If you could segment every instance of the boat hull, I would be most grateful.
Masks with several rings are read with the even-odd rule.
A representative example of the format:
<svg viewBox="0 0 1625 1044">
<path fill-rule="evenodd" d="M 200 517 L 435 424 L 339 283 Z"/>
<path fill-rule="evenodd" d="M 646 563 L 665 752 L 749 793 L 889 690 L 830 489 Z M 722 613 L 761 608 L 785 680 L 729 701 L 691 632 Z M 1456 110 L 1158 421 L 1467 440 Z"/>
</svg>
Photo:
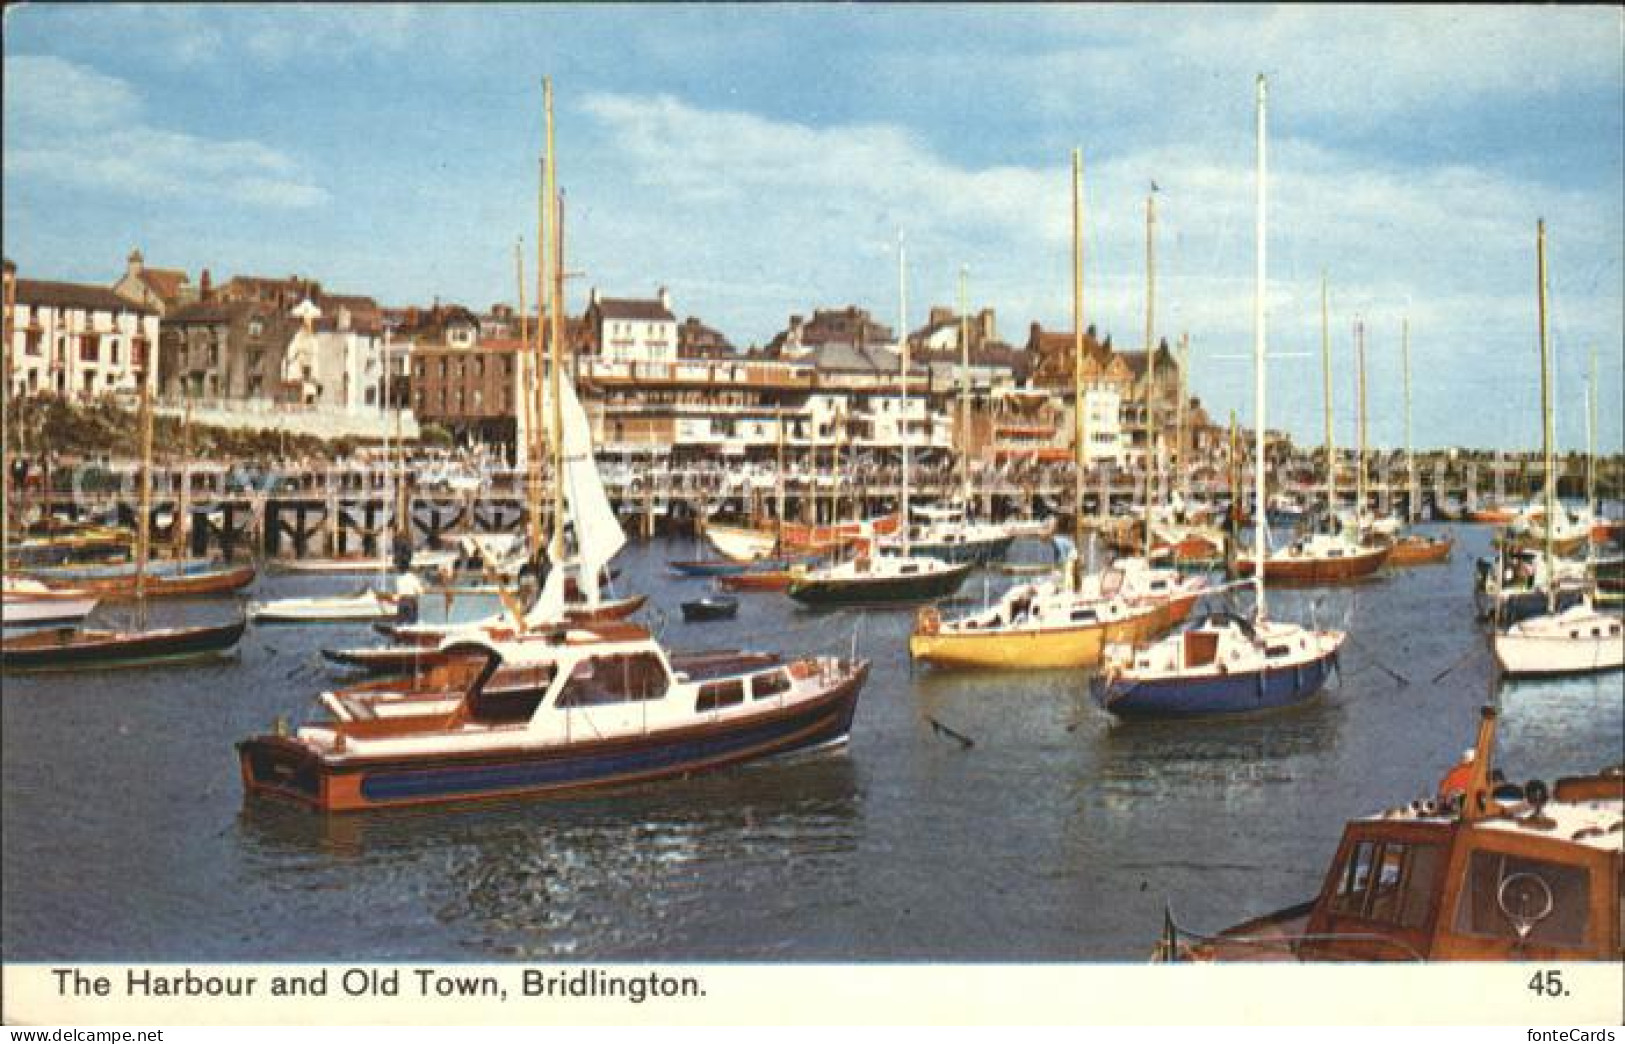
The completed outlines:
<svg viewBox="0 0 1625 1044">
<path fill-rule="evenodd" d="M 796 577 L 794 572 L 786 570 L 751 571 L 719 578 L 719 583 L 726 589 L 733 591 L 785 591 Z"/>
<path fill-rule="evenodd" d="M 1495 658 L 1502 674 L 1513 677 L 1567 676 L 1616 670 L 1625 665 L 1625 640 L 1617 634 L 1573 638 L 1561 636 L 1512 634 L 1503 632 L 1495 635 L 1492 641 Z"/>
<path fill-rule="evenodd" d="M 827 580 L 803 577 L 792 580 L 787 589 L 789 596 L 802 604 L 814 607 L 901 604 L 931 601 L 951 596 L 957 591 L 972 568 L 973 563 L 960 563 L 947 569 L 932 573 L 894 576 L 845 577 Z"/>
<path fill-rule="evenodd" d="M 1093 667 L 1100 663 L 1105 646 L 1112 643 L 1138 643 L 1158 638 L 1187 613 L 1195 598 L 1183 601 L 1182 613 L 1173 603 L 1120 621 L 1085 626 L 985 631 L 916 632 L 909 637 L 910 657 L 938 668 L 977 669 L 1056 669 Z"/>
<path fill-rule="evenodd" d="M 259 736 L 238 744 L 242 777 L 247 793 L 285 798 L 323 812 L 352 812 L 386 808 L 563 795 L 713 771 L 750 761 L 843 742 L 847 737 L 869 665 L 862 664 L 821 698 L 771 712 L 746 722 L 711 722 L 644 736 L 483 753 L 450 753 L 427 758 L 362 760 L 320 755 L 286 736 Z"/>
<path fill-rule="evenodd" d="M 257 570 L 251 565 L 187 573 L 149 575 L 144 579 L 143 592 L 146 598 L 199 597 L 235 592 L 253 583 Z M 132 599 L 136 597 L 136 584 L 134 575 L 123 575 L 115 577 L 76 579 L 73 587 L 109 601 Z"/>
<path fill-rule="evenodd" d="M 1133 681 L 1121 678 L 1096 677 L 1091 684 L 1097 702 L 1113 716 L 1126 720 L 1149 719 L 1188 719 L 1246 714 L 1287 708 L 1311 699 L 1321 690 L 1338 663 L 1335 651 L 1299 665 L 1238 674 L 1215 673 L 1166 679 Z"/>
<path fill-rule="evenodd" d="M 7 598 L 0 613 L 0 624 L 9 627 L 29 627 L 78 622 L 93 611 L 98 599 L 91 597 L 52 598 L 24 597 L 20 599 Z"/>
<path fill-rule="evenodd" d="M 129 635 L 112 632 L 90 632 L 62 629 L 56 632 L 37 632 L 0 643 L 0 664 L 7 670 L 59 670 L 131 667 L 184 661 L 224 654 L 237 645 L 247 625 L 246 619 L 225 625 L 179 628 Z"/>
<path fill-rule="evenodd" d="M 1388 564 L 1398 566 L 1407 566 L 1437 564 L 1448 561 L 1453 548 L 1453 538 L 1428 538 L 1412 536 L 1401 539 L 1392 545 L 1388 559 Z"/>
<path fill-rule="evenodd" d="M 1338 558 L 1266 559 L 1265 580 L 1269 583 L 1308 585 L 1341 583 L 1364 579 L 1376 573 L 1389 560 L 1390 548 L 1364 549 Z M 1243 578 L 1253 575 L 1253 562 L 1251 558 L 1239 557 L 1236 561 L 1236 573 Z"/>
<path fill-rule="evenodd" d="M 726 601 L 700 600 L 681 604 L 682 615 L 686 622 L 702 622 L 726 620 L 734 618 L 738 610 L 738 603 L 734 600 Z"/>
</svg>

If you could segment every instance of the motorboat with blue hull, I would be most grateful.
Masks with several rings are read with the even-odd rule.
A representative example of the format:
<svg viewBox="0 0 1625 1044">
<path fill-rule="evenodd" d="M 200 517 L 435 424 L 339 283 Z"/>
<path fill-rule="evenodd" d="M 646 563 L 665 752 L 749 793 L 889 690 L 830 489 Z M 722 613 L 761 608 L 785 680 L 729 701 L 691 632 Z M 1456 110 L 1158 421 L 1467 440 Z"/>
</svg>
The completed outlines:
<svg viewBox="0 0 1625 1044">
<path fill-rule="evenodd" d="M 590 635 L 565 632 L 528 643 L 456 640 L 440 650 L 453 658 L 482 659 L 466 688 L 450 704 L 432 695 L 416 711 L 306 725 L 290 736 L 281 729 L 237 744 L 247 793 L 288 799 L 327 812 L 564 794 L 695 774 L 763 758 L 839 744 L 847 738 L 869 663 L 828 656 L 802 657 L 781 662 L 738 662 L 730 673 L 696 678 L 681 670 L 646 632 Z M 544 671 L 545 684 L 505 692 L 497 678 L 506 660 Z"/>
<path fill-rule="evenodd" d="M 1170 719 L 1215 717 L 1277 710 L 1304 703 L 1320 692 L 1337 666 L 1342 636 L 1334 632 L 1311 632 L 1294 625 L 1269 622 L 1257 626 L 1239 617 L 1223 614 L 1208 617 L 1193 627 L 1141 652 L 1135 660 L 1114 661 L 1108 649 L 1108 667 L 1091 682 L 1095 698 L 1103 708 L 1119 719 Z"/>
</svg>

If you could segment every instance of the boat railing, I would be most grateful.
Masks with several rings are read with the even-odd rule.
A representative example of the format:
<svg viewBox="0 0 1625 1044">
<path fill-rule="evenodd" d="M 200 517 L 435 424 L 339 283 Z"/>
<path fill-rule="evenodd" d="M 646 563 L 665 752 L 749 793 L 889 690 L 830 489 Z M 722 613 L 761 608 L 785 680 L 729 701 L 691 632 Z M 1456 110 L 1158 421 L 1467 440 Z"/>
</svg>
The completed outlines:
<svg viewBox="0 0 1625 1044">
<path fill-rule="evenodd" d="M 1284 950 L 1297 957 L 1303 944 L 1350 942 L 1382 945 L 1398 951 L 1404 959 L 1425 963 L 1426 956 L 1403 940 L 1379 933 L 1355 932 L 1284 933 L 1277 935 L 1206 934 L 1177 925 L 1170 907 L 1165 907 L 1164 931 L 1154 951 L 1153 963 L 1169 963 L 1192 959 L 1195 955 L 1195 947 L 1203 947 L 1210 954 L 1218 947 L 1229 947 Z M 1284 919 L 1307 917 L 1315 903 L 1310 901 L 1272 915 Z"/>
</svg>

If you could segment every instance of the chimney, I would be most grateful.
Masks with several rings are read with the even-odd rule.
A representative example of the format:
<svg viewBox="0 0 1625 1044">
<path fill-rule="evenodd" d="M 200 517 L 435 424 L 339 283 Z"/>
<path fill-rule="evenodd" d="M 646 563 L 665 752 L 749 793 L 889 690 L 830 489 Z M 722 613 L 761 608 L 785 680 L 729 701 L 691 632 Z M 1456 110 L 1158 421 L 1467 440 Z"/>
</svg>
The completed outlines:
<svg viewBox="0 0 1625 1044">
<path fill-rule="evenodd" d="M 662 307 L 669 312 L 671 309 L 671 296 L 667 288 L 663 286 L 658 290 L 658 298 Z"/>
<path fill-rule="evenodd" d="M 200 276 L 199 297 L 200 301 L 205 301 L 210 300 L 212 293 L 212 278 L 209 269 L 204 268 Z"/>
<path fill-rule="evenodd" d="M 997 340 L 995 310 L 991 307 L 982 309 L 978 317 L 980 329 L 980 334 L 983 344 Z"/>
<path fill-rule="evenodd" d="M 144 261 L 143 256 L 139 249 L 133 249 L 127 258 L 127 276 L 137 278 L 141 276 L 144 266 Z"/>
</svg>

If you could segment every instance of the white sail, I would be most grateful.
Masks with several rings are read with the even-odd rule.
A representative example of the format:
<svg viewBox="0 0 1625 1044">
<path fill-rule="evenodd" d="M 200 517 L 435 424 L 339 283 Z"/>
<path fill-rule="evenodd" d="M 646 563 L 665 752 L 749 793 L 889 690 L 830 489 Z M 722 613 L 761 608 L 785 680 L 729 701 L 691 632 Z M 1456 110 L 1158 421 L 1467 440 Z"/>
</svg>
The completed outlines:
<svg viewBox="0 0 1625 1044">
<path fill-rule="evenodd" d="M 626 539 L 606 492 L 595 460 L 589 422 L 571 381 L 560 381 L 563 422 L 563 477 L 569 514 L 575 533 L 580 586 L 587 605 L 596 606 L 599 602 L 599 579 L 603 569 L 625 544 Z"/>
<path fill-rule="evenodd" d="M 535 601 L 524 615 L 524 622 L 528 629 L 561 622 L 565 619 L 566 599 L 566 571 L 562 564 L 554 563 Z M 501 619 L 500 615 L 492 618 L 492 623 Z"/>
</svg>

